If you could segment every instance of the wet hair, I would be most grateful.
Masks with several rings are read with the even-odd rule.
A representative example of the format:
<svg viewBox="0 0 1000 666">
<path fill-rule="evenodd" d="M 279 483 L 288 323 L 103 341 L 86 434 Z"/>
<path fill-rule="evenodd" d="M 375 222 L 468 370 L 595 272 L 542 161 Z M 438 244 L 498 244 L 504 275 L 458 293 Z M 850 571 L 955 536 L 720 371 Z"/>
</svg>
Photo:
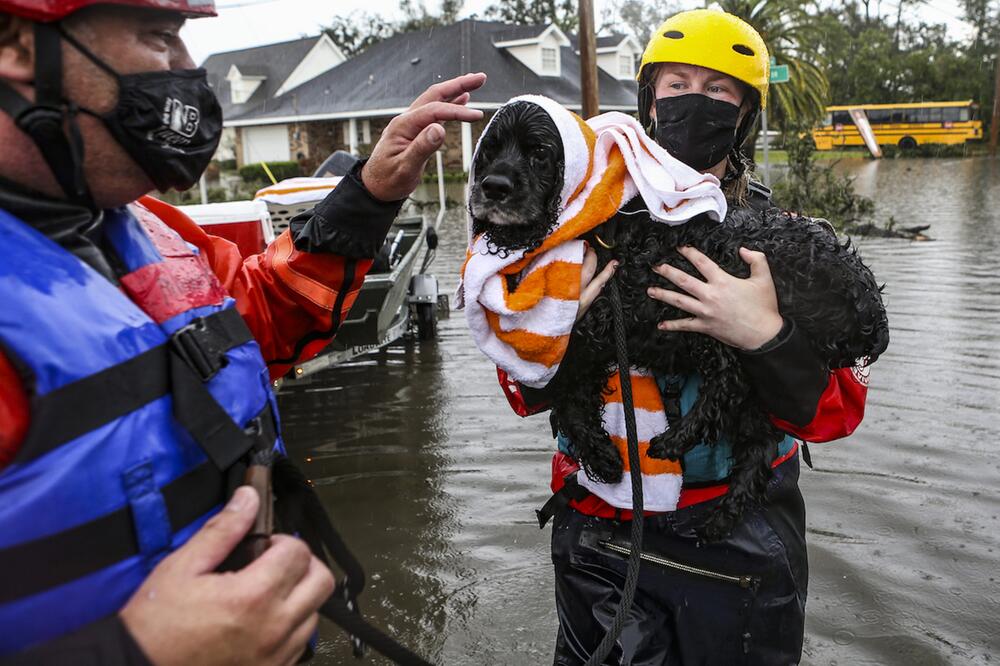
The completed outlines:
<svg viewBox="0 0 1000 666">
<path fill-rule="evenodd" d="M 741 106 L 748 109 L 736 132 L 736 141 L 733 148 L 727 157 L 726 171 L 722 179 L 722 189 L 729 203 L 746 207 L 749 190 L 749 183 L 752 177 L 755 166 L 751 156 L 754 146 L 749 146 L 750 156 L 744 151 L 746 145 L 760 114 L 760 96 L 757 90 L 740 82 L 747 89 Z"/>
</svg>

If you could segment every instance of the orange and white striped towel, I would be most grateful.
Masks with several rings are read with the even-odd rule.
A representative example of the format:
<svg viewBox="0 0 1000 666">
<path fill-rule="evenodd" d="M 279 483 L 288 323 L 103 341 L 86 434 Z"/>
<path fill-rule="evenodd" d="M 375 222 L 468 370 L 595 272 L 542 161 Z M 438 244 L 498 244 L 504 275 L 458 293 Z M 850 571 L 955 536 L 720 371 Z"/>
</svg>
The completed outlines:
<svg viewBox="0 0 1000 666">
<path fill-rule="evenodd" d="M 648 457 L 647 452 L 650 440 L 658 434 L 667 430 L 667 423 L 660 392 L 654 377 L 648 372 L 634 368 L 631 372 L 632 393 L 636 419 L 645 510 L 660 512 L 676 510 L 682 483 L 682 470 L 679 462 Z M 584 474 L 577 475 L 579 484 L 609 504 L 618 508 L 632 510 L 631 473 L 628 457 L 624 407 L 622 401 L 619 374 L 615 371 L 609 378 L 602 421 L 604 428 L 619 451 L 623 462 L 623 474 L 618 483 L 606 483 L 590 479 Z"/>
<path fill-rule="evenodd" d="M 259 199 L 269 203 L 283 205 L 294 205 L 319 201 L 325 198 L 336 186 L 341 181 L 341 177 L 314 178 L 310 177 L 296 177 L 287 179 L 261 189 L 255 194 L 254 199 Z"/>
<path fill-rule="evenodd" d="M 643 133 L 637 121 L 623 114 L 605 114 L 587 122 L 549 98 L 528 95 L 512 99 L 509 103 L 525 101 L 539 105 L 554 121 L 563 143 L 564 167 L 561 212 L 553 229 L 538 247 L 529 252 L 515 251 L 503 256 L 490 253 L 486 238 L 470 238 L 470 244 L 456 299 L 457 306 L 465 309 L 468 324 L 476 345 L 498 366 L 504 369 L 513 380 L 538 388 L 551 381 L 565 352 L 578 309 L 580 278 L 585 248 L 580 236 L 608 220 L 637 193 L 642 196 L 654 220 L 677 225 L 702 212 L 721 220 L 726 214 L 726 202 L 716 177 L 697 172 L 671 156 Z M 516 289 L 509 291 L 506 276 L 521 275 Z M 475 179 L 474 168 L 470 174 L 470 185 Z"/>
</svg>

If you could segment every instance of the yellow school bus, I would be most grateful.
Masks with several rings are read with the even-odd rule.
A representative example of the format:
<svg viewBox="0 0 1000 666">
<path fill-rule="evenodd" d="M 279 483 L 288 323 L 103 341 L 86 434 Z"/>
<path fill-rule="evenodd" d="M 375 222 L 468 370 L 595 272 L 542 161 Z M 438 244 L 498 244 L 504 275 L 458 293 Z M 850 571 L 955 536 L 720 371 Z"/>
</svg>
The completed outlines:
<svg viewBox="0 0 1000 666">
<path fill-rule="evenodd" d="M 817 150 L 828 150 L 845 146 L 864 146 L 864 141 L 850 115 L 850 109 L 864 109 L 877 141 L 881 145 L 897 145 L 902 148 L 912 148 L 924 144 L 961 144 L 968 140 L 982 138 L 982 122 L 975 118 L 976 107 L 971 100 L 947 102 L 929 102 L 894 104 L 865 104 L 828 107 L 827 113 L 820 126 L 815 128 L 812 133 Z"/>
</svg>

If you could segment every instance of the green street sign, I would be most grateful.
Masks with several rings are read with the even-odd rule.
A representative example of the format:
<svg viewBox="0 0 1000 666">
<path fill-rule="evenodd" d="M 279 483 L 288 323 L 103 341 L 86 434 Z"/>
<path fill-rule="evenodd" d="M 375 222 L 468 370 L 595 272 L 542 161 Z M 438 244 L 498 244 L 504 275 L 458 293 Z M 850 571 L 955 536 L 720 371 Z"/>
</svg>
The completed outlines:
<svg viewBox="0 0 1000 666">
<path fill-rule="evenodd" d="M 789 70 L 788 65 L 772 65 L 770 68 L 770 83 L 774 84 L 788 82 L 789 80 Z"/>
</svg>

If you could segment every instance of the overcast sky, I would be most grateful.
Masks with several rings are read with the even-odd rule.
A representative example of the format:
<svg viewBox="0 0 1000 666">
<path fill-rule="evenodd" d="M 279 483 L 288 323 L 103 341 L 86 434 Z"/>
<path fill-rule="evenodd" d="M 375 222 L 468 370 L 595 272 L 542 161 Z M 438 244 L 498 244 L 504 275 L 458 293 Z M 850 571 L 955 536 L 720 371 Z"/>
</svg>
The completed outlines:
<svg viewBox="0 0 1000 666">
<path fill-rule="evenodd" d="M 284 41 L 304 35 L 314 34 L 335 15 L 348 15 L 356 11 L 374 12 L 390 18 L 400 17 L 397 0 L 215 0 L 219 10 L 219 17 L 189 21 L 183 33 L 194 60 L 199 63 L 213 53 Z M 951 30 L 960 31 L 965 26 L 953 18 L 958 16 L 957 3 L 950 0 L 923 0 L 918 11 L 922 19 L 929 22 L 946 22 Z M 462 14 L 482 13 L 494 0 L 466 0 Z M 704 2 L 696 0 L 678 0 L 676 4 L 682 8 L 704 7 Z M 894 13 L 897 0 L 879 1 L 884 14 Z M 615 5 L 614 0 L 595 0 L 595 12 L 599 15 L 605 7 Z M 440 0 L 425 0 L 426 6 L 433 10 L 440 6 Z"/>
</svg>

